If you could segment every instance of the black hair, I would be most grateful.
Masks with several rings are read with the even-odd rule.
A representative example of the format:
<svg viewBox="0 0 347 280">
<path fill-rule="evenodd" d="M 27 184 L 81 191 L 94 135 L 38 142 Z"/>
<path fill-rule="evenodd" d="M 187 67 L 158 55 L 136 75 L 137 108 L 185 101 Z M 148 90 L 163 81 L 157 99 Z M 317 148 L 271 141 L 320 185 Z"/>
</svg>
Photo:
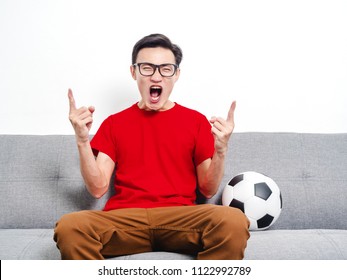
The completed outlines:
<svg viewBox="0 0 347 280">
<path fill-rule="evenodd" d="M 172 43 L 170 39 L 164 35 L 162 34 L 153 34 L 146 36 L 140 40 L 134 45 L 132 53 L 132 64 L 135 64 L 139 51 L 144 48 L 153 48 L 160 47 L 171 50 L 175 57 L 175 63 L 179 66 L 182 60 L 183 55 L 182 52 L 181 48 L 177 45 Z"/>
</svg>

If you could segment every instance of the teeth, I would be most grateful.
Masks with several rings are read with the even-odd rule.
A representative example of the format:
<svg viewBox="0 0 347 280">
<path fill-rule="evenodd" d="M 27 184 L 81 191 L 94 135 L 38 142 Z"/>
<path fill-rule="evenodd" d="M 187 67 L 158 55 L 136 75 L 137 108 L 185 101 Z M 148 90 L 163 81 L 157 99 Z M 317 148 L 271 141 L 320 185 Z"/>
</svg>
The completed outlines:
<svg viewBox="0 0 347 280">
<path fill-rule="evenodd" d="M 151 88 L 150 86 L 150 91 L 151 101 L 154 102 L 158 102 L 159 99 L 162 92 L 162 88 L 158 86 L 152 86 Z"/>
<path fill-rule="evenodd" d="M 153 86 L 150 88 L 150 95 L 153 97 L 157 97 L 161 94 L 162 90 L 162 89 L 161 87 Z"/>
</svg>

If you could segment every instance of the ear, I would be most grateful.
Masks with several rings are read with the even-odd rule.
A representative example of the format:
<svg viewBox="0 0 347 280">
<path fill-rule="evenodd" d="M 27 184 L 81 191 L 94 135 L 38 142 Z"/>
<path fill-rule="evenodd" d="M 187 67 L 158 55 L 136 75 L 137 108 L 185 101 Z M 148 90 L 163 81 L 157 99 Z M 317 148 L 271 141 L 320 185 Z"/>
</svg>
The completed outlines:
<svg viewBox="0 0 347 280">
<path fill-rule="evenodd" d="M 133 78 L 134 80 L 138 79 L 136 77 L 136 67 L 132 65 L 130 67 L 130 71 Z"/>
<path fill-rule="evenodd" d="M 180 68 L 177 68 L 175 75 L 175 80 L 176 78 L 175 82 L 179 79 L 180 73 Z"/>
</svg>

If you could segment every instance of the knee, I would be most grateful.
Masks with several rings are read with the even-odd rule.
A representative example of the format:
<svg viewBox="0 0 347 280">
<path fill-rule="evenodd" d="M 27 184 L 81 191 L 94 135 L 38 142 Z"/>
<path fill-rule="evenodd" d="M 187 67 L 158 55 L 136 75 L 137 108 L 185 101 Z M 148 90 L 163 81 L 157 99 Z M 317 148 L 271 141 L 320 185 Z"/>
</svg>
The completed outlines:
<svg viewBox="0 0 347 280">
<path fill-rule="evenodd" d="M 248 231 L 249 227 L 249 221 L 245 214 L 240 210 L 236 208 L 225 206 L 216 206 L 212 211 L 211 218 L 212 216 L 214 226 L 215 226 L 222 230 L 226 232 L 238 234 L 244 234 L 249 235 Z"/>
<path fill-rule="evenodd" d="M 72 237 L 73 233 L 75 232 L 82 227 L 83 227 L 83 223 L 80 221 L 84 220 L 82 216 L 83 216 L 83 210 L 82 212 L 78 212 L 70 213 L 63 215 L 57 222 L 55 226 L 54 233 L 54 239 L 56 242 L 61 238 L 67 238 Z"/>
<path fill-rule="evenodd" d="M 242 259 L 244 256 L 244 251 L 247 245 L 247 241 L 250 235 L 248 230 L 249 226 L 249 221 L 242 211 L 236 208 L 225 206 L 213 206 L 209 216 L 209 225 L 203 235 L 203 240 L 205 251 L 199 255 L 199 259 Z"/>
<path fill-rule="evenodd" d="M 77 213 L 67 213 L 69 214 L 64 214 L 57 222 L 55 228 L 56 231 L 59 231 L 63 229 L 68 229 L 74 226 L 75 226 L 79 219 L 75 216 L 77 216 Z"/>
</svg>

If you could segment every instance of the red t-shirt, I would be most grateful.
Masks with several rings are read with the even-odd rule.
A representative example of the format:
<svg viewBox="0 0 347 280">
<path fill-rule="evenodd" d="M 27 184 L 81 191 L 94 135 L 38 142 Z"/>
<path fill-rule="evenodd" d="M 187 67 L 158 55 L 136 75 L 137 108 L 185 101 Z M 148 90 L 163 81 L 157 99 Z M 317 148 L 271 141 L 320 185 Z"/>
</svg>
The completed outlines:
<svg viewBox="0 0 347 280">
<path fill-rule="evenodd" d="M 166 111 L 157 112 L 141 110 L 136 104 L 120 112 L 110 116 L 104 121 L 91 141 L 91 145 L 96 156 L 99 151 L 107 154 L 116 164 L 115 187 L 116 194 L 109 199 L 105 206 L 104 211 L 121 208 L 146 208 L 168 206 L 195 205 L 197 180 L 195 167 L 205 160 L 213 156 L 214 148 L 214 141 L 211 131 L 211 126 L 205 116 L 196 111 L 184 107 L 176 103 L 174 107 Z"/>
</svg>

